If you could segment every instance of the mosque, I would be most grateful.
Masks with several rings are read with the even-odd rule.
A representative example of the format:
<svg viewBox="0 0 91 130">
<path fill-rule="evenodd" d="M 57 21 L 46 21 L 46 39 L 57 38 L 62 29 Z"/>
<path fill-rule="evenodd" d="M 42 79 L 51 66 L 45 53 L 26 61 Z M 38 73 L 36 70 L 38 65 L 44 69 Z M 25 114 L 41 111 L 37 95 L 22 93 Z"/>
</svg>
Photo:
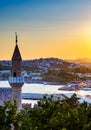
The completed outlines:
<svg viewBox="0 0 91 130">
<path fill-rule="evenodd" d="M 3 105 L 4 103 L 4 101 L 8 100 L 13 101 L 13 99 L 15 99 L 17 104 L 17 107 L 18 111 L 22 108 L 21 99 L 21 90 L 24 83 L 24 80 L 21 74 L 22 64 L 22 59 L 19 49 L 18 45 L 18 41 L 17 34 L 16 35 L 15 43 L 16 43 L 14 51 L 12 58 L 12 67 L 11 76 L 10 76 L 8 81 L 10 85 L 10 87 L 7 87 L 7 86 L 3 88 L 4 87 L 0 87 L 0 105 Z"/>
</svg>

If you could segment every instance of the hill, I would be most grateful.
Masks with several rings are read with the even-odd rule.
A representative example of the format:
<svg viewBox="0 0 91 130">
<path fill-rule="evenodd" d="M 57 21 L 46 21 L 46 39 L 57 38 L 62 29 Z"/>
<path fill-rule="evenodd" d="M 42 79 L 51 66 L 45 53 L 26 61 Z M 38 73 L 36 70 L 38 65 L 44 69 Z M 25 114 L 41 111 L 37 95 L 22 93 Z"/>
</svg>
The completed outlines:
<svg viewBox="0 0 91 130">
<path fill-rule="evenodd" d="M 55 58 L 39 58 L 41 59 L 29 60 L 23 60 L 22 65 L 22 74 L 24 77 L 26 82 L 32 83 L 30 82 L 36 83 L 40 83 L 47 82 L 51 84 L 65 84 L 75 80 L 81 80 L 81 81 L 85 80 L 89 78 L 91 78 L 91 68 L 86 66 L 82 66 L 82 64 L 81 63 L 77 64 L 79 63 L 75 63 L 71 61 L 68 61 L 70 62 L 61 59 Z M 0 79 L 7 79 L 9 75 L 10 74 L 5 75 L 7 74 L 5 73 L 9 71 L 1 71 L 4 70 L 11 70 L 12 66 L 11 68 L 12 64 L 11 61 L 0 61 Z"/>
<path fill-rule="evenodd" d="M 90 68 L 91 68 L 91 59 L 89 58 L 77 58 L 79 59 L 71 60 L 65 60 L 68 62 L 72 63 L 72 62 L 80 65 L 83 66 Z"/>
</svg>

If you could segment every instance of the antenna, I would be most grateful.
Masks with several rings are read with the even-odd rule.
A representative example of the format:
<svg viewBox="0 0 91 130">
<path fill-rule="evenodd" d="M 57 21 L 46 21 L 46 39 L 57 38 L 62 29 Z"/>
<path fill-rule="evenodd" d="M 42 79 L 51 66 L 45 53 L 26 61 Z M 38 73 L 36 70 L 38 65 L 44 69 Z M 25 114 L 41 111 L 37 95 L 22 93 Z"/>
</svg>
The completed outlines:
<svg viewBox="0 0 91 130">
<path fill-rule="evenodd" d="M 18 40 L 17 36 L 17 32 L 15 32 L 15 36 L 16 38 L 15 42 L 17 45 Z"/>
</svg>

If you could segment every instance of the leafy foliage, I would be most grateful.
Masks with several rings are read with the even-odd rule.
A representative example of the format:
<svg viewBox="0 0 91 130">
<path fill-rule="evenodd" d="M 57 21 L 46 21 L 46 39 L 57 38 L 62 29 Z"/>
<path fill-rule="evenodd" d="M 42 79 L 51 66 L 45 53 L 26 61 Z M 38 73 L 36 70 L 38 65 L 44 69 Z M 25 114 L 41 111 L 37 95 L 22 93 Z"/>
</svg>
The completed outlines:
<svg viewBox="0 0 91 130">
<path fill-rule="evenodd" d="M 9 103 L 11 102 L 6 102 L 4 106 L 0 106 L 0 130 L 10 130 L 12 125 L 14 128 L 14 130 L 74 130 L 91 130 L 91 106 L 85 102 L 81 103 L 79 103 L 79 101 L 76 95 L 75 94 L 70 98 L 69 98 L 61 100 L 59 98 L 56 100 L 55 101 L 52 95 L 51 97 L 45 96 L 42 98 L 34 108 L 27 107 L 25 110 L 21 110 L 18 114 L 17 111 L 16 103 L 15 100 L 13 104 Z"/>
<path fill-rule="evenodd" d="M 59 83 L 64 84 L 68 83 L 74 79 L 80 78 L 77 76 L 77 75 L 69 73 L 67 70 L 63 70 L 57 71 L 53 70 L 49 70 L 48 72 L 43 74 L 42 76 L 43 80 L 49 82 L 53 82 L 53 80 L 56 84 L 57 83 L 61 84 Z"/>
<path fill-rule="evenodd" d="M 11 127 L 15 119 L 17 108 L 15 100 L 13 103 L 10 103 L 10 101 L 8 101 L 4 103 L 6 104 L 4 106 L 0 106 L 0 130 L 10 130 Z"/>
</svg>

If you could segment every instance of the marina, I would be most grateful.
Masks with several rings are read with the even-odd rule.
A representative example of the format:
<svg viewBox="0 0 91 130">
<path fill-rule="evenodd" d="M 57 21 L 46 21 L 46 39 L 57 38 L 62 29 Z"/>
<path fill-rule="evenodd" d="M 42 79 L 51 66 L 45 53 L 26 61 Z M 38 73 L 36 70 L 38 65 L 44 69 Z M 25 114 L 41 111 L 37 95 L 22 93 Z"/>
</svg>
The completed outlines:
<svg viewBox="0 0 91 130">
<path fill-rule="evenodd" d="M 86 88 L 79 90 L 74 91 L 60 90 L 58 89 L 64 87 L 64 85 L 50 85 L 46 84 L 48 85 L 40 84 L 29 84 L 25 83 L 22 88 L 22 103 L 31 103 L 32 105 L 36 103 L 37 103 L 38 100 L 42 98 L 45 94 L 49 95 L 53 95 L 51 94 L 58 96 L 56 97 L 61 97 L 62 94 L 68 97 L 71 97 L 75 92 L 80 99 L 80 102 L 86 101 L 87 102 L 90 104 L 91 104 L 91 90 L 90 88 Z M 8 82 L 9 81 L 0 81 L 0 90 L 2 90 L 2 88 L 9 88 L 9 89 L 11 88 Z M 0 91 L 0 96 L 2 92 L 3 91 Z"/>
</svg>

